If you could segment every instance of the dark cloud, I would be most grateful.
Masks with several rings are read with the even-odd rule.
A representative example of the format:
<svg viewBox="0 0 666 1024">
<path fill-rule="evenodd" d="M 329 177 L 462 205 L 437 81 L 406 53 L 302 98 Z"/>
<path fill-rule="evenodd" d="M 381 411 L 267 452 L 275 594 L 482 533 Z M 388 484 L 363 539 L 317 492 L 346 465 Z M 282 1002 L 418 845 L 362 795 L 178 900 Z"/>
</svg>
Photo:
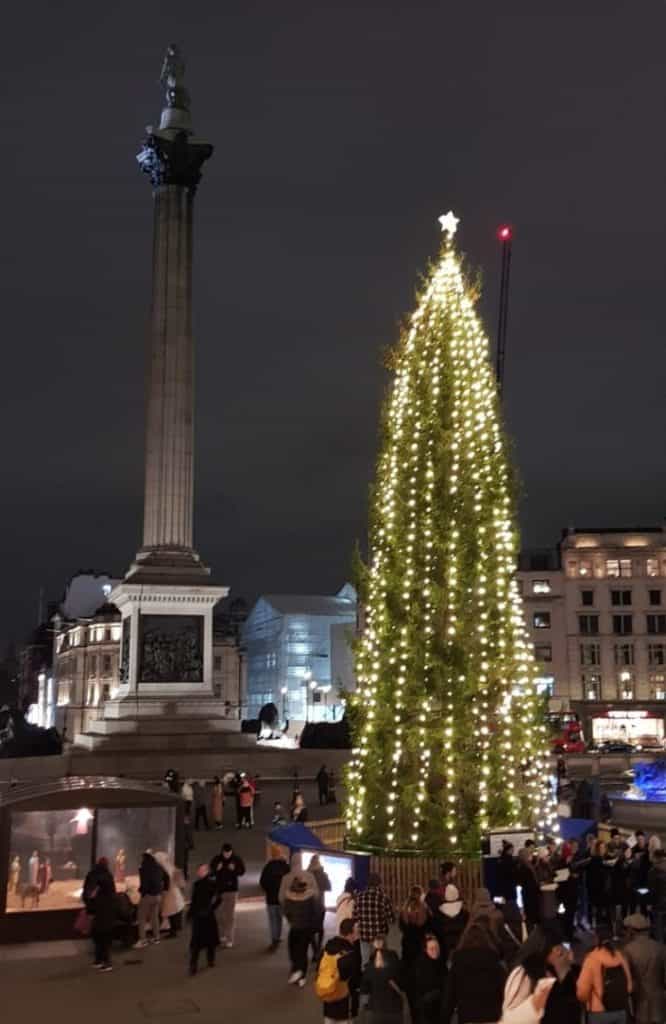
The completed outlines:
<svg viewBox="0 0 666 1024">
<path fill-rule="evenodd" d="M 505 217 L 517 225 L 505 401 L 525 490 L 522 511 L 525 542 L 549 543 L 566 523 L 658 522 L 663 514 L 663 84 L 664 6 L 651 3 L 635 10 L 622 3 L 479 3 L 462 5 L 358 1 L 352 4 L 240 2 L 188 6 L 168 1 L 103 6 L 72 2 L 15 6 L 6 15 L 2 94 L 3 244 L 3 498 L 0 508 L 4 577 L 1 632 L 20 633 L 35 615 L 40 584 L 54 595 L 79 565 L 124 571 L 140 538 L 143 344 L 149 303 L 151 199 L 134 159 L 145 125 L 157 119 L 162 100 L 157 82 L 164 45 L 173 38 L 185 47 L 196 129 L 217 146 L 197 199 L 195 290 L 197 357 L 197 543 L 218 576 L 241 592 L 332 589 L 346 577 L 353 540 L 365 534 L 367 486 L 375 457 L 379 401 L 386 381 L 380 357 L 412 299 L 418 275 L 439 244 L 436 216 L 452 205 L 462 218 L 460 243 L 485 274 L 483 312 L 494 330 L 498 257 L 493 228 Z"/>
</svg>

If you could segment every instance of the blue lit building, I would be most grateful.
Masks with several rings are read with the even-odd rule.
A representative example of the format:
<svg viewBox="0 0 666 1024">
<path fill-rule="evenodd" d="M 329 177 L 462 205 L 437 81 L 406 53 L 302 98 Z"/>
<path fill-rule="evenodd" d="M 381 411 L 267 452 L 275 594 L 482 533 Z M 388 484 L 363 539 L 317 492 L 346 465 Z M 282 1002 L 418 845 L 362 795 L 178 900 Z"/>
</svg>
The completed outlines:
<svg viewBox="0 0 666 1024">
<path fill-rule="evenodd" d="M 246 652 L 248 717 L 256 717 L 262 706 L 270 702 L 275 703 L 283 717 L 293 722 L 337 720 L 341 717 L 340 689 L 353 689 L 355 685 L 351 646 L 357 623 L 357 593 L 351 584 L 346 584 L 335 596 L 306 595 L 266 595 L 259 598 L 244 624 L 243 639 Z"/>
</svg>

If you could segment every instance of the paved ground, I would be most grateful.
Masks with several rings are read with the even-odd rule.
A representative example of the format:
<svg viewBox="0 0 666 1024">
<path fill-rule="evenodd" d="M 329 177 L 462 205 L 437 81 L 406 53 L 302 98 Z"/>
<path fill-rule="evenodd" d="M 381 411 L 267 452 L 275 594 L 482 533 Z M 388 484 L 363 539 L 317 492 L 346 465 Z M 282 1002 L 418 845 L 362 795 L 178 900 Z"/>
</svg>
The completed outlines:
<svg viewBox="0 0 666 1024">
<path fill-rule="evenodd" d="M 92 969 L 89 942 L 66 942 L 0 948 L 0 985 L 3 1020 L 32 1024 L 68 1024 L 82 1022 L 89 1024 L 196 1024 L 219 1024 L 224 1020 L 254 1024 L 321 1022 L 321 1007 L 310 984 L 303 990 L 287 985 L 288 966 L 284 942 L 276 954 L 267 953 L 267 931 L 264 907 L 256 901 L 239 905 L 236 947 L 219 952 L 215 969 L 202 968 L 194 978 L 187 976 L 187 935 L 141 951 L 114 951 L 114 972 L 104 975 Z M 329 914 L 329 929 L 334 917 Z"/>
</svg>

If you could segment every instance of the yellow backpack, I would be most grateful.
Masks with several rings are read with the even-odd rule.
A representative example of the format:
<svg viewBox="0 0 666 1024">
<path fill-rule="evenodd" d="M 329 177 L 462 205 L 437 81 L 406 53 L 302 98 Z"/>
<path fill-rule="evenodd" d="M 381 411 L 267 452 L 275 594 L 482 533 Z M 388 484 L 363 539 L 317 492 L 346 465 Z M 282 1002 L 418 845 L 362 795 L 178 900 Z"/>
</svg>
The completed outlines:
<svg viewBox="0 0 666 1024">
<path fill-rule="evenodd" d="M 341 954 L 334 955 L 324 952 L 321 958 L 315 982 L 315 993 L 320 1000 L 327 1003 L 336 1002 L 345 998 L 349 995 L 349 988 L 348 983 L 340 978 L 338 967 L 338 961 Z"/>
</svg>

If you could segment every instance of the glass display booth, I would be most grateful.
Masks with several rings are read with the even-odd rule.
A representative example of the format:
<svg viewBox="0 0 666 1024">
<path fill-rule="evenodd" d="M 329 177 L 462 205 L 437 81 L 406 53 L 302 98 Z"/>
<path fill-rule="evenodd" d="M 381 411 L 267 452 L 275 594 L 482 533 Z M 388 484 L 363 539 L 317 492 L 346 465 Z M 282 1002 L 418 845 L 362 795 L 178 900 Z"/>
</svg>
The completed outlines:
<svg viewBox="0 0 666 1024">
<path fill-rule="evenodd" d="M 167 789 L 121 778 L 70 778 L 20 785 L 4 789 L 0 795 L 0 943 L 74 937 L 73 922 L 82 905 L 81 895 L 85 876 L 99 857 L 106 856 L 119 893 L 125 891 L 135 900 L 138 887 L 138 865 L 144 850 L 165 851 L 174 863 L 183 867 L 183 800 Z"/>
</svg>

